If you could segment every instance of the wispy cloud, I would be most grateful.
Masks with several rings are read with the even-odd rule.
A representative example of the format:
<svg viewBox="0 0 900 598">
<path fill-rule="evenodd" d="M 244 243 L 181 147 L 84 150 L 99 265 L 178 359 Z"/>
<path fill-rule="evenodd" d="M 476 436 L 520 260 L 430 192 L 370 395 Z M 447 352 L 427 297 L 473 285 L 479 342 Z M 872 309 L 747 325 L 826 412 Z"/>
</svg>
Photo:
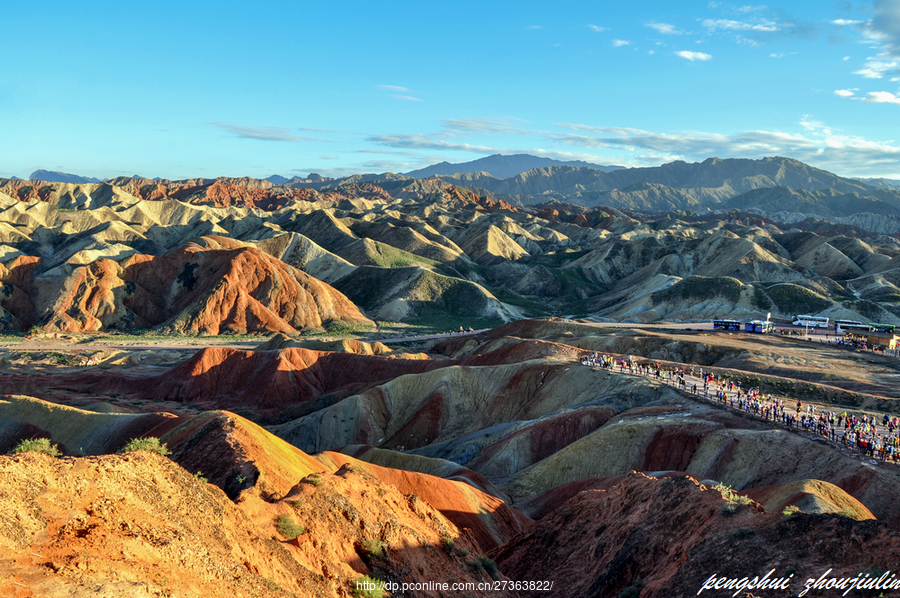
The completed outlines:
<svg viewBox="0 0 900 598">
<path fill-rule="evenodd" d="M 591 31 L 598 32 L 602 32 L 607 31 L 610 29 L 607 27 L 603 27 L 592 24 L 588 24 L 587 26 Z"/>
<path fill-rule="evenodd" d="M 835 19 L 829 22 L 833 23 L 832 24 L 840 26 L 846 26 L 862 24 L 864 21 L 857 20 L 841 19 Z"/>
<path fill-rule="evenodd" d="M 657 133 L 635 129 L 611 127 L 596 127 L 580 124 L 561 124 L 557 126 L 579 132 L 576 134 L 556 134 L 552 137 L 558 142 L 594 150 L 624 150 L 650 164 L 677 159 L 702 160 L 711 156 L 757 158 L 768 156 L 788 156 L 827 170 L 848 176 L 900 176 L 900 146 L 842 134 L 809 117 L 804 117 L 806 134 L 775 131 L 754 130 L 731 134 L 721 134 L 691 131 L 670 133 Z M 639 152 L 647 152 L 647 157 L 641 158 Z"/>
<path fill-rule="evenodd" d="M 460 151 L 483 153 L 496 153 L 497 148 L 488 146 L 448 141 L 438 136 L 419 134 L 388 134 L 369 137 L 368 141 L 380 145 L 397 148 L 403 148 Z"/>
<path fill-rule="evenodd" d="M 656 22 L 646 23 L 646 26 L 653 29 L 662 34 L 673 35 L 680 35 L 684 33 L 677 29 L 674 25 L 666 23 Z"/>
<path fill-rule="evenodd" d="M 708 61 L 712 59 L 712 56 L 709 54 L 701 52 L 689 51 L 675 51 L 674 54 L 681 57 L 691 61 Z"/>
<path fill-rule="evenodd" d="M 252 127 L 223 123 L 212 122 L 211 124 L 237 137 L 251 139 L 270 141 L 287 141 L 291 142 L 306 141 L 325 141 L 316 139 L 306 138 L 294 135 L 290 133 L 291 129 L 280 127 Z"/>
<path fill-rule="evenodd" d="M 401 100 L 419 102 L 424 101 L 420 98 L 414 97 L 415 96 L 403 95 L 397 95 L 395 94 L 390 97 Z"/>
<path fill-rule="evenodd" d="M 900 96 L 897 96 L 892 93 L 884 91 L 878 91 L 876 92 L 869 92 L 866 97 L 860 98 L 855 98 L 865 102 L 874 103 L 891 103 L 900 105 Z"/>
<path fill-rule="evenodd" d="M 373 87 L 376 89 L 389 91 L 400 92 L 406 92 L 410 91 L 408 88 L 400 86 L 392 85 L 377 85 Z"/>
<path fill-rule="evenodd" d="M 757 22 L 750 22 L 725 19 L 704 19 L 701 24 L 710 31 L 720 30 L 739 31 L 774 32 L 779 31 L 780 27 L 777 23 L 766 19 L 762 19 Z"/>
<path fill-rule="evenodd" d="M 615 47 L 620 47 L 630 45 L 631 43 L 630 41 L 618 39 L 614 39 L 611 44 Z"/>
<path fill-rule="evenodd" d="M 900 59 L 891 58 L 885 51 L 877 56 L 867 58 L 866 62 L 863 68 L 854 72 L 854 73 L 870 79 L 880 79 L 886 76 L 894 73 L 900 70 Z"/>
<path fill-rule="evenodd" d="M 443 126 L 447 129 L 453 131 L 479 132 L 500 133 L 527 133 L 530 132 L 518 126 L 512 121 L 504 119 L 472 118 L 465 118 L 461 119 L 445 119 L 441 121 Z"/>
<path fill-rule="evenodd" d="M 528 30 L 539 30 L 543 29 L 543 26 L 541 25 L 533 25 L 529 26 L 526 26 L 525 29 Z"/>
<path fill-rule="evenodd" d="M 841 90 L 836 90 L 832 93 L 841 97 L 850 97 L 854 96 L 854 91 L 843 89 Z"/>
</svg>

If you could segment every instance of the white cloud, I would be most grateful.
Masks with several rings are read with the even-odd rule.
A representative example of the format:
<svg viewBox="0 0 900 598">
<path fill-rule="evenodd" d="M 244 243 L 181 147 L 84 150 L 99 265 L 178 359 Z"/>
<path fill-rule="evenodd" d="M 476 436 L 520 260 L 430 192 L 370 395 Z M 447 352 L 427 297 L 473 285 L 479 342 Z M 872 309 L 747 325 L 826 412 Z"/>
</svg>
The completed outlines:
<svg viewBox="0 0 900 598">
<path fill-rule="evenodd" d="M 447 141 L 438 136 L 419 134 L 394 134 L 392 135 L 378 135 L 367 138 L 369 141 L 380 145 L 397 148 L 424 149 L 462 151 L 493 154 L 498 152 L 497 148 L 487 146 Z"/>
<path fill-rule="evenodd" d="M 391 91 L 400 92 L 407 92 L 410 90 L 406 87 L 391 85 L 375 85 L 375 89 Z"/>
<path fill-rule="evenodd" d="M 619 47 L 628 45 L 632 42 L 628 41 L 619 39 L 616 39 L 612 41 L 612 45 L 615 47 Z"/>
<path fill-rule="evenodd" d="M 803 115 L 805 116 L 800 120 L 799 124 L 807 131 L 814 131 L 819 129 L 822 127 L 822 123 L 814 119 L 807 115 Z"/>
<path fill-rule="evenodd" d="M 831 23 L 837 25 L 841 26 L 856 25 L 863 23 L 863 21 L 858 20 L 840 19 L 836 19 L 831 21 Z"/>
<path fill-rule="evenodd" d="M 419 102 L 424 101 L 420 98 L 414 97 L 415 96 L 401 95 L 392 95 L 393 98 L 406 101 L 410 101 Z"/>
<path fill-rule="evenodd" d="M 775 22 L 764 19 L 754 23 L 724 19 L 704 19 L 701 24 L 712 32 L 718 29 L 736 31 L 776 32 L 780 29 L 779 25 Z"/>
<path fill-rule="evenodd" d="M 900 70 L 900 58 L 892 58 L 883 52 L 877 56 L 868 58 L 863 68 L 853 73 L 858 74 L 866 78 L 880 79 L 887 75 L 891 74 Z"/>
<path fill-rule="evenodd" d="M 474 118 L 465 118 L 463 119 L 446 119 L 442 120 L 442 124 L 446 129 L 454 131 L 502 133 L 527 133 L 529 132 L 515 125 L 513 121 L 502 119 Z"/>
<path fill-rule="evenodd" d="M 313 141 L 313 139 L 297 136 L 290 133 L 291 129 L 280 127 L 252 127 L 223 123 L 209 123 L 237 137 L 248 139 L 262 140 L 267 141 L 288 141 L 292 142 L 305 141 Z"/>
<path fill-rule="evenodd" d="M 646 23 L 646 26 L 651 28 L 662 34 L 673 35 L 681 35 L 683 32 L 675 28 L 675 26 L 667 23 L 654 22 Z"/>
<path fill-rule="evenodd" d="M 687 51 L 675 51 L 674 54 L 681 57 L 691 61 L 707 61 L 712 59 L 712 56 L 709 54 L 701 52 Z"/>
<path fill-rule="evenodd" d="M 847 61 L 849 61 L 850 57 L 848 56 L 844 56 L 842 60 L 846 62 Z"/>
<path fill-rule="evenodd" d="M 891 103 L 900 105 L 900 96 L 897 96 L 892 93 L 884 91 L 879 91 L 877 92 L 869 92 L 867 97 L 863 98 L 856 98 L 865 102 L 876 103 Z"/>
<path fill-rule="evenodd" d="M 843 89 L 841 90 L 835 90 L 833 93 L 836 95 L 843 97 L 850 97 L 854 96 L 854 92 L 850 90 Z"/>
<path fill-rule="evenodd" d="M 691 131 L 670 133 L 661 133 L 614 127 L 596 127 L 579 124 L 559 124 L 562 128 L 578 131 L 579 134 L 555 134 L 551 137 L 557 142 L 596 150 L 625 151 L 649 165 L 680 159 L 700 161 L 712 156 L 744 158 L 759 158 L 767 156 L 788 156 L 820 168 L 848 176 L 875 176 L 900 177 L 900 146 L 837 133 L 814 119 L 804 117 L 806 133 L 801 134 L 778 131 L 753 130 L 730 134 L 721 134 Z M 602 159 L 609 163 L 623 163 L 623 160 Z"/>
<path fill-rule="evenodd" d="M 610 29 L 607 27 L 603 27 L 591 24 L 590 24 L 586 26 L 592 31 L 597 32 L 602 32 L 607 31 Z"/>
</svg>

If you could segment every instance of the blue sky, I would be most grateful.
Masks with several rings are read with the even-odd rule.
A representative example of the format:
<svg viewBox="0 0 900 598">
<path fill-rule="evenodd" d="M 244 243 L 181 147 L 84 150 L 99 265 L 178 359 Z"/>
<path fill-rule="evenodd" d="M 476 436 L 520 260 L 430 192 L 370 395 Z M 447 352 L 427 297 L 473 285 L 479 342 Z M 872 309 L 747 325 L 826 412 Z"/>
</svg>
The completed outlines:
<svg viewBox="0 0 900 598">
<path fill-rule="evenodd" d="M 86 3 L 0 0 L 6 24 L 0 59 L 0 177 L 26 177 L 38 167 L 103 178 L 128 174 L 168 178 L 326 174 L 332 176 L 361 172 L 403 172 L 441 161 L 463 162 L 495 153 L 522 153 L 629 166 L 651 166 L 677 160 L 785 155 L 846 176 L 881 176 L 900 179 L 900 0 L 747 4 L 712 1 L 563 2 L 335 2 L 154 2 L 138 7 L 119 1 Z"/>
</svg>

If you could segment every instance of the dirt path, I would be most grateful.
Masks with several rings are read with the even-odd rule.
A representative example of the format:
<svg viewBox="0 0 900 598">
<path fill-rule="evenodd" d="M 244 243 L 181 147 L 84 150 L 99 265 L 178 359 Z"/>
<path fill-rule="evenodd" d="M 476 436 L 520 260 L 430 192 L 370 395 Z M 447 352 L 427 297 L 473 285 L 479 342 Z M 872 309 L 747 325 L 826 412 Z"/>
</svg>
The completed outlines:
<svg viewBox="0 0 900 598">
<path fill-rule="evenodd" d="M 736 390 L 726 391 L 727 399 L 723 402 L 715 397 L 716 391 L 710 383 L 709 396 L 705 395 L 703 378 L 684 373 L 685 385 L 681 385 L 675 375 L 668 379 L 664 374 L 657 379 L 654 374 L 642 374 L 623 371 L 618 364 L 624 356 L 617 356 L 617 361 L 610 371 L 616 374 L 652 379 L 671 387 L 688 399 L 741 415 L 799 435 L 811 440 L 826 444 L 843 454 L 854 458 L 870 466 L 882 466 L 900 470 L 900 463 L 884 461 L 866 455 L 852 447 L 845 445 L 837 434 L 834 441 L 827 437 L 802 427 L 799 419 L 800 413 L 795 412 L 796 398 L 778 395 L 764 395 L 763 406 L 773 406 L 775 400 L 781 401 L 789 414 L 797 413 L 797 425 L 788 424 L 779 419 L 771 419 L 731 404 L 731 399 L 737 399 L 738 395 Z M 882 429 L 881 420 L 884 413 L 866 410 L 838 408 L 813 402 L 801 402 L 804 414 L 807 406 L 814 406 L 817 414 L 833 412 L 837 413 L 846 412 L 851 415 L 859 415 L 876 416 L 876 428 Z M 696 366 L 679 364 L 685 367 L 685 372 Z M 644 360 L 640 363 L 650 363 Z M 696 386 L 697 392 L 692 390 Z M 838 430 L 842 431 L 839 425 Z"/>
</svg>

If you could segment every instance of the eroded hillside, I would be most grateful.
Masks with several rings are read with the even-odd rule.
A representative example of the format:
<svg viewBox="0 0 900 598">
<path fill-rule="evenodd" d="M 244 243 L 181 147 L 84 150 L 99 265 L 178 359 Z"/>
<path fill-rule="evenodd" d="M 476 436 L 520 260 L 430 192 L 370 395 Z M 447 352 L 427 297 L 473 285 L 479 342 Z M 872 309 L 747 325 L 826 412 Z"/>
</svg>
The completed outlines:
<svg viewBox="0 0 900 598">
<path fill-rule="evenodd" d="M 829 230 L 816 223 L 787 225 L 745 213 L 722 215 L 627 213 L 617 209 L 518 208 L 445 183 L 429 188 L 415 178 L 367 191 L 372 182 L 347 183 L 334 193 L 248 180 L 153 183 L 124 179 L 96 184 L 6 182 L 0 189 L 0 324 L 6 331 L 85 332 L 150 329 L 179 334 L 373 330 L 376 321 L 400 322 L 437 330 L 494 325 L 529 315 L 572 315 L 630 321 L 699 320 L 725 316 L 744 318 L 814 313 L 855 320 L 898 322 L 900 244 L 894 237 L 836 224 Z M 251 199 L 249 195 L 270 194 L 272 201 Z"/>
</svg>

